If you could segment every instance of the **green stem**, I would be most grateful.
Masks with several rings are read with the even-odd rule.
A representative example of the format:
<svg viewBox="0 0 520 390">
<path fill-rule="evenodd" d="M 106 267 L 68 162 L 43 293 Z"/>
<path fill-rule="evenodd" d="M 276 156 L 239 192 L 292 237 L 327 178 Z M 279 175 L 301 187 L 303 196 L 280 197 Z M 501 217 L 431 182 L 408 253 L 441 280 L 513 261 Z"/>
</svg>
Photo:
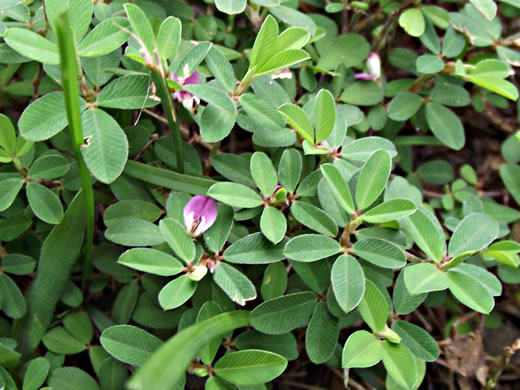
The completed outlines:
<svg viewBox="0 0 520 390">
<path fill-rule="evenodd" d="M 234 93 L 234 96 L 240 96 L 245 92 L 256 76 L 256 67 L 251 68 L 248 70 L 246 74 L 241 81 L 239 85 Z"/>
<path fill-rule="evenodd" d="M 177 170 L 180 173 L 184 173 L 184 153 L 181 132 L 176 118 L 174 105 L 173 104 L 170 93 L 165 80 L 158 69 L 152 69 L 151 76 L 152 74 L 152 79 L 156 87 L 156 95 L 160 98 L 162 105 L 170 130 L 170 134 L 172 138 L 176 156 Z"/>
<path fill-rule="evenodd" d="M 85 199 L 85 208 L 87 224 L 86 233 L 86 244 L 82 278 L 82 291 L 86 290 L 85 289 L 90 270 L 90 266 L 93 249 L 94 223 L 94 195 L 89 172 L 81 153 L 81 147 L 84 141 L 81 123 L 80 104 L 79 98 L 80 94 L 78 82 L 81 69 L 78 63 L 72 27 L 71 29 L 67 11 L 57 18 L 56 24 L 57 28 L 58 45 L 60 53 L 62 77 L 62 81 L 65 97 L 65 101 L 70 132 L 79 170 L 82 187 Z"/>
</svg>

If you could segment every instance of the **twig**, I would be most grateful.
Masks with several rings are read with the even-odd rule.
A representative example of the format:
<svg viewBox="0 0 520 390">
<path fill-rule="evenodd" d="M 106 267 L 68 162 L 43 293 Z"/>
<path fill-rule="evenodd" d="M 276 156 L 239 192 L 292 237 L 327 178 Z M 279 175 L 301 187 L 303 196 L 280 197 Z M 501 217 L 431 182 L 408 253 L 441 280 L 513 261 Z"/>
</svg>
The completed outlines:
<svg viewBox="0 0 520 390">
<path fill-rule="evenodd" d="M 496 366 L 492 368 L 492 372 L 489 376 L 489 378 L 486 384 L 486 388 L 487 390 L 495 388 L 496 385 L 501 374 L 508 365 L 512 356 L 514 355 L 516 351 L 520 349 L 520 338 L 518 338 L 513 344 L 504 348 L 504 352 L 502 356 L 498 362 L 497 362 Z"/>
</svg>

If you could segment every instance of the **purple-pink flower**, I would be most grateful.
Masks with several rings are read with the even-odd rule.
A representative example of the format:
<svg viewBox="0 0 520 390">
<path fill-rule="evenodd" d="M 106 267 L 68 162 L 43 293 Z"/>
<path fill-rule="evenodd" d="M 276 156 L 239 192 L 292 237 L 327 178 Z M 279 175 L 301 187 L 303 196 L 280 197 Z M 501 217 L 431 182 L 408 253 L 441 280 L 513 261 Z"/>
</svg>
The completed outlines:
<svg viewBox="0 0 520 390">
<path fill-rule="evenodd" d="M 357 73 L 355 76 L 356 79 L 367 80 L 378 80 L 381 76 L 381 62 L 379 57 L 377 53 L 371 52 L 368 56 L 366 62 L 366 66 L 368 73 Z"/>
<path fill-rule="evenodd" d="M 178 100 L 187 110 L 192 111 L 194 106 L 198 105 L 200 102 L 199 98 L 186 91 L 179 90 L 174 92 L 174 98 Z M 182 86 L 192 84 L 200 84 L 201 82 L 200 74 L 196 69 L 189 77 L 185 78 L 179 78 L 176 72 L 173 76 L 173 80 Z"/>
<path fill-rule="evenodd" d="M 184 209 L 183 213 L 185 228 L 192 237 L 197 237 L 210 228 L 214 223 L 217 217 L 218 211 L 217 204 L 214 199 L 201 195 L 196 195 L 189 200 Z"/>
</svg>

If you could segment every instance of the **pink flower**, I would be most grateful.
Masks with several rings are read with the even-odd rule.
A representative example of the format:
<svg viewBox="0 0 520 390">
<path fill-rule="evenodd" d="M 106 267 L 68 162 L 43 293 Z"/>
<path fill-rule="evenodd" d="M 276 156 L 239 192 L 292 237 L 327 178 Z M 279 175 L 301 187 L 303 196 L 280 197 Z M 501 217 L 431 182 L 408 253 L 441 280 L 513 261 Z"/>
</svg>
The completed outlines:
<svg viewBox="0 0 520 390">
<path fill-rule="evenodd" d="M 355 75 L 355 79 L 368 80 L 378 80 L 381 76 L 381 62 L 379 57 L 377 53 L 371 52 L 368 56 L 366 62 L 366 67 L 369 73 L 359 73 Z"/>
<path fill-rule="evenodd" d="M 199 98 L 186 91 L 179 90 L 179 91 L 174 92 L 174 98 L 178 100 L 188 111 L 192 111 L 194 106 L 198 105 L 200 102 Z M 200 84 L 201 82 L 200 74 L 196 69 L 189 77 L 185 78 L 179 78 L 176 72 L 173 76 L 174 81 L 175 81 L 182 86 L 192 84 Z"/>
<path fill-rule="evenodd" d="M 183 212 L 184 222 L 187 232 L 193 237 L 197 237 L 210 228 L 215 222 L 218 212 L 216 201 L 214 199 L 201 195 L 193 196 L 186 205 Z"/>
</svg>

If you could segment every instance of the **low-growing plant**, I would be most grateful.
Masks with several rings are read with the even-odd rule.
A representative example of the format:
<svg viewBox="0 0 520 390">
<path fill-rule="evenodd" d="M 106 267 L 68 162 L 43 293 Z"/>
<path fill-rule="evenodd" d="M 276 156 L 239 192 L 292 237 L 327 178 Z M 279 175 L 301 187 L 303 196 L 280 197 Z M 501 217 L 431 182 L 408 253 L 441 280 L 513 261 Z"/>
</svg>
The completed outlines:
<svg viewBox="0 0 520 390">
<path fill-rule="evenodd" d="M 518 22 L 520 6 L 517 0 L 453 2 L 409 1 L 233 0 L 178 2 L 163 0 L 0 0 L 0 333 L 0 389 L 161 390 L 202 388 L 219 389 L 333 388 L 415 390 L 427 381 L 434 388 L 496 388 L 520 341 L 494 341 L 490 329 L 511 329 L 512 317 L 518 317 L 520 272 L 520 139 L 515 68 L 520 65 Z"/>
</svg>

